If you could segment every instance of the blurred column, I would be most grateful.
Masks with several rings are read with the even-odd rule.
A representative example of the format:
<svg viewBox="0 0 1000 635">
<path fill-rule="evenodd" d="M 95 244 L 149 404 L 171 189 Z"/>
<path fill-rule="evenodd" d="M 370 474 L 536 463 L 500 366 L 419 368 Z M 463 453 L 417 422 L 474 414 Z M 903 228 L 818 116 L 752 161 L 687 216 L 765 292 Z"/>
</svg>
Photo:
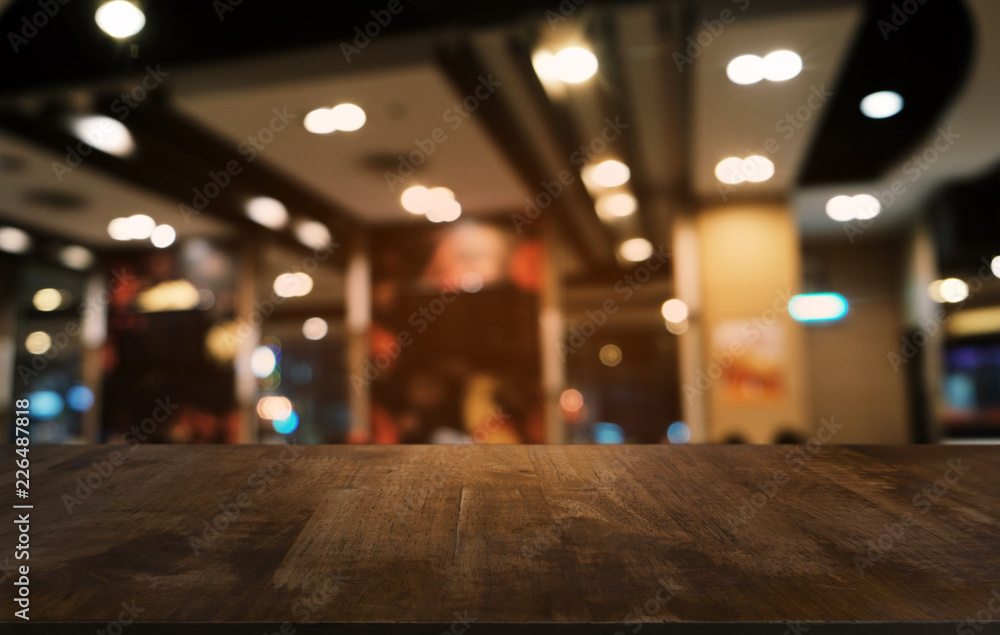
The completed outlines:
<svg viewBox="0 0 1000 635">
<path fill-rule="evenodd" d="M 706 415 L 706 397 L 703 393 L 691 392 L 685 393 L 682 387 L 695 385 L 697 372 L 703 365 L 701 305 L 698 235 L 691 214 L 680 214 L 675 218 L 672 239 L 674 295 L 687 305 L 689 313 L 687 330 L 677 336 L 679 352 L 679 374 L 681 385 L 681 412 L 683 422 L 688 426 L 691 435 L 690 443 L 702 443 L 708 441 Z"/>
<path fill-rule="evenodd" d="M 914 228 L 908 239 L 904 278 L 903 301 L 903 314 L 908 338 L 913 330 L 920 330 L 928 340 L 914 360 L 908 365 L 911 412 L 911 441 L 919 443 L 937 442 L 941 436 L 942 404 L 941 391 L 943 372 L 943 352 L 945 333 L 940 316 L 941 306 L 930 297 L 928 288 L 932 282 L 940 278 L 934 241 L 927 226 L 926 220 L 921 220 Z"/>
<path fill-rule="evenodd" d="M 350 411 L 350 440 L 368 440 L 370 436 L 370 387 L 368 383 L 351 381 L 352 377 L 365 377 L 364 365 L 369 353 L 369 335 L 372 319 L 372 310 L 371 271 L 367 240 L 363 235 L 350 241 L 350 251 L 345 275 L 346 289 L 346 330 L 347 340 L 348 400 Z"/>
<path fill-rule="evenodd" d="M 559 259 L 553 252 L 558 248 L 557 239 L 548 223 L 545 230 L 542 282 L 539 301 L 540 312 L 539 319 L 539 328 L 542 380 L 542 392 L 544 400 L 545 443 L 566 443 L 565 426 L 559 406 L 560 395 L 565 386 L 565 365 L 560 351 L 563 335 L 562 284 L 559 266 Z"/>
<path fill-rule="evenodd" d="M 810 434 L 816 423 L 807 421 L 803 327 L 788 314 L 788 299 L 799 292 L 801 281 L 801 248 L 793 210 L 785 203 L 756 204 L 734 204 L 701 209 L 695 218 L 701 278 L 702 363 L 695 371 L 694 383 L 682 386 L 683 399 L 706 396 L 708 441 L 718 441 L 735 434 L 752 443 L 770 443 L 780 429 Z M 734 377 L 748 377 L 747 385 L 754 379 L 777 379 L 767 394 L 735 390 Z M 835 373 L 845 369 L 829 369 Z"/>
<path fill-rule="evenodd" d="M 5 271 L 0 277 L 0 371 L 0 399 L 0 444 L 6 443 L 11 430 L 8 426 L 13 424 L 13 418 L 14 383 L 18 375 L 15 368 L 16 352 L 16 302 L 13 266 L 7 268 L 5 264 Z"/>
<path fill-rule="evenodd" d="M 259 420 L 255 413 L 256 401 L 258 397 L 258 383 L 252 372 L 251 357 L 261 338 L 261 323 L 263 316 L 256 306 L 257 278 L 259 267 L 258 259 L 260 247 L 256 239 L 246 235 L 241 242 L 242 248 L 239 254 L 239 267 L 237 271 L 235 309 L 238 327 L 236 341 L 234 372 L 235 402 L 240 433 L 238 443 L 257 443 L 259 439 Z"/>
<path fill-rule="evenodd" d="M 109 279 L 102 269 L 97 269 L 89 276 L 86 285 L 86 292 L 84 308 L 81 320 L 81 383 L 93 392 L 94 402 L 91 408 L 83 413 L 80 433 L 81 441 L 85 443 L 101 443 L 101 425 L 103 410 L 103 355 L 102 350 L 107 338 Z"/>
</svg>

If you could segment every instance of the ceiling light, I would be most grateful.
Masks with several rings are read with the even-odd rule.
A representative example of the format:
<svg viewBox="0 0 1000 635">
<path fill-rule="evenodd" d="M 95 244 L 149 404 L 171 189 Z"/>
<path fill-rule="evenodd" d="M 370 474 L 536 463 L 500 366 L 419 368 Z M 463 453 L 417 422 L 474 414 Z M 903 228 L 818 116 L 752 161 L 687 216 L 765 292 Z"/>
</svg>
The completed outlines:
<svg viewBox="0 0 1000 635">
<path fill-rule="evenodd" d="M 52 346 L 52 338 L 45 332 L 39 330 L 28 335 L 25 340 L 25 347 L 28 352 L 37 355 L 45 354 Z"/>
<path fill-rule="evenodd" d="M 653 246 L 649 241 L 643 238 L 634 238 L 624 241 L 619 248 L 619 253 L 623 259 L 633 262 L 640 262 L 645 260 L 653 254 Z"/>
<path fill-rule="evenodd" d="M 176 236 L 175 230 L 169 225 L 165 224 L 155 227 L 150 237 L 153 245 L 158 248 L 164 248 L 168 247 L 174 243 Z"/>
<path fill-rule="evenodd" d="M 435 200 L 442 200 L 446 199 L 451 200 L 455 200 L 455 195 L 453 191 L 446 187 L 436 187 L 428 189 L 428 191 Z"/>
<path fill-rule="evenodd" d="M 754 155 L 744 159 L 742 170 L 747 181 L 754 182 L 762 182 L 771 178 L 774 174 L 775 169 L 773 162 L 762 156 Z"/>
<path fill-rule="evenodd" d="M 1000 278 L 1000 255 L 994 257 L 991 261 L 991 271 L 995 277 Z"/>
<path fill-rule="evenodd" d="M 131 36 L 139 32 L 145 24 L 145 16 L 139 8 L 130 2 L 123 0 L 114 0 L 103 5 L 97 9 L 95 16 L 96 23 L 103 31 L 115 38 L 123 38 Z"/>
<path fill-rule="evenodd" d="M 830 199 L 827 203 L 825 209 L 828 216 L 832 219 L 839 222 L 846 222 L 855 219 L 854 203 L 851 197 L 844 195 L 838 195 Z"/>
<path fill-rule="evenodd" d="M 661 310 L 662 315 L 668 322 L 677 323 L 682 323 L 687 319 L 689 312 L 687 305 L 682 301 L 678 299 L 671 299 L 663 303 Z"/>
<path fill-rule="evenodd" d="M 939 293 L 944 302 L 953 303 L 963 302 L 968 296 L 969 292 L 969 286 L 963 281 L 956 278 L 949 278 L 941 281 L 938 287 Z"/>
<path fill-rule="evenodd" d="M 333 114 L 332 109 L 323 107 L 316 109 L 310 112 L 304 117 L 303 122 L 304 127 L 310 132 L 316 134 L 328 134 L 334 132 L 337 128 L 336 122 L 337 118 Z"/>
<path fill-rule="evenodd" d="M 762 59 L 764 78 L 773 81 L 785 81 L 798 75 L 802 69 L 802 61 L 800 56 L 791 51 L 786 50 L 782 50 L 771 53 Z"/>
<path fill-rule="evenodd" d="M 764 60 L 760 57 L 756 55 L 743 55 L 733 59 L 727 66 L 727 75 L 732 82 L 742 85 L 748 85 L 760 82 L 765 76 L 765 67 Z"/>
<path fill-rule="evenodd" d="M 30 247 L 32 242 L 30 236 L 25 232 L 19 229 L 12 227 L 0 227 L 0 250 L 10 253 L 17 254 L 27 251 Z"/>
<path fill-rule="evenodd" d="M 120 217 L 112 220 L 108 225 L 107 230 L 111 238 L 120 241 L 127 241 L 132 239 L 130 229 L 129 219 Z"/>
<path fill-rule="evenodd" d="M 59 260 L 66 266 L 73 269 L 82 270 L 87 269 L 93 262 L 94 258 L 93 253 L 84 247 L 77 245 L 70 245 L 63 248 L 59 253 Z"/>
<path fill-rule="evenodd" d="M 853 196 L 839 195 L 832 198 L 826 204 L 826 213 L 831 219 L 841 222 L 845 222 L 856 219 L 861 220 L 870 220 L 879 214 L 881 210 L 881 205 L 877 198 L 868 194 L 860 194 Z"/>
<path fill-rule="evenodd" d="M 306 320 L 303 324 L 302 332 L 307 339 L 315 341 L 324 338 L 328 332 L 328 323 L 320 317 L 314 317 Z"/>
<path fill-rule="evenodd" d="M 596 73 L 598 66 L 598 60 L 591 51 L 578 47 L 571 47 L 562 50 L 551 59 L 551 71 L 554 76 L 564 82 L 571 83 L 577 83 L 587 80 Z"/>
<path fill-rule="evenodd" d="M 325 225 L 319 222 L 310 220 L 301 222 L 296 226 L 295 233 L 298 240 L 304 245 L 313 249 L 322 249 L 328 247 L 332 241 L 332 237 L 329 231 Z"/>
<path fill-rule="evenodd" d="M 415 214 L 426 214 L 430 209 L 433 201 L 433 197 L 427 188 L 422 186 L 415 186 L 409 188 L 402 193 L 401 198 L 401 204 L 406 211 Z"/>
<path fill-rule="evenodd" d="M 288 219 L 288 212 L 284 205 L 279 201 L 270 197 L 255 197 L 248 202 L 246 206 L 246 213 L 249 218 L 261 225 L 276 230 L 284 227 Z"/>
<path fill-rule="evenodd" d="M 596 202 L 596 209 L 599 216 L 606 220 L 629 216 L 635 212 L 637 208 L 637 203 L 636 199 L 633 195 L 626 193 L 618 194 L 607 194 L 598 198 Z"/>
<path fill-rule="evenodd" d="M 133 151 L 135 146 L 133 138 L 126 126 L 121 121 L 102 115 L 93 115 L 89 116 L 75 116 L 70 119 L 71 129 L 76 138 L 105 153 L 121 157 L 128 156 Z"/>
<path fill-rule="evenodd" d="M 743 160 L 736 157 L 729 157 L 719 162 L 715 169 L 715 175 L 720 182 L 728 184 L 737 184 L 746 180 L 742 173 Z"/>
<path fill-rule="evenodd" d="M 150 238 L 156 227 L 156 223 L 150 216 L 143 214 L 136 214 L 126 219 L 126 228 L 130 239 L 143 240 Z"/>
<path fill-rule="evenodd" d="M 333 107 L 330 112 L 334 123 L 337 129 L 343 131 L 355 131 L 361 128 L 366 122 L 366 115 L 363 109 L 356 105 L 347 103 Z"/>
<path fill-rule="evenodd" d="M 903 107 L 903 99 L 901 95 L 893 91 L 880 91 L 868 95 L 861 100 L 860 105 L 860 109 L 865 116 L 875 119 L 882 119 L 890 117 L 900 112 Z"/>
<path fill-rule="evenodd" d="M 458 202 L 450 199 L 437 199 L 432 202 L 432 208 L 427 212 L 426 217 L 431 221 L 436 223 L 445 222 L 450 222 L 458 219 L 461 215 L 462 208 Z"/>
<path fill-rule="evenodd" d="M 794 295 L 790 300 L 788 305 L 789 313 L 793 319 L 802 322 L 833 321 L 843 318 L 848 313 L 848 304 L 844 297 L 835 293 L 814 293 Z"/>
<path fill-rule="evenodd" d="M 33 297 L 33 305 L 37 310 L 45 312 L 53 311 L 59 308 L 63 302 L 63 295 L 59 290 L 52 288 L 44 288 L 36 292 Z"/>
<path fill-rule="evenodd" d="M 273 291 L 280 297 L 287 298 L 304 296 L 311 292 L 313 285 L 312 277 L 307 274 L 300 272 L 298 273 L 285 273 L 277 276 L 273 284 Z"/>
<path fill-rule="evenodd" d="M 629 181 L 630 177 L 630 169 L 623 163 L 616 160 L 607 160 L 589 168 L 589 179 L 596 185 L 607 188 L 620 186 Z"/>
</svg>

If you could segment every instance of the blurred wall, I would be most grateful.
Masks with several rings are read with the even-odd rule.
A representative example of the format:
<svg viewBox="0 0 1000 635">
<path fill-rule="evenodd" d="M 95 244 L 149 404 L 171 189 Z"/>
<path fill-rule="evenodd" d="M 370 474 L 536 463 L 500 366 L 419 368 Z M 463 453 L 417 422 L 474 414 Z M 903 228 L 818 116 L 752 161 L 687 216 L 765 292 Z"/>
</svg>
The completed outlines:
<svg viewBox="0 0 1000 635">
<path fill-rule="evenodd" d="M 806 327 L 806 372 L 808 377 L 809 419 L 814 429 L 824 417 L 841 426 L 832 441 L 838 444 L 894 444 L 911 442 L 907 407 L 905 366 L 894 369 L 889 359 L 890 352 L 899 353 L 903 331 L 901 288 L 903 260 L 900 247 L 897 243 L 860 240 L 852 244 L 840 237 L 832 242 L 806 245 L 807 265 L 816 267 L 815 281 L 823 286 L 809 291 L 833 291 L 847 297 L 850 312 L 843 320 L 829 324 Z"/>
</svg>

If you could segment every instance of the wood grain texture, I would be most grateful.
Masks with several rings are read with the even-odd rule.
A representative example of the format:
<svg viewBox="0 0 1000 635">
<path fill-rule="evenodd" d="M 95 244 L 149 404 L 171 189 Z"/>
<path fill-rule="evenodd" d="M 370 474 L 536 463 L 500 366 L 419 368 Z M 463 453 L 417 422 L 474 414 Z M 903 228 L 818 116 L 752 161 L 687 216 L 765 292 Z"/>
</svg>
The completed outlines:
<svg viewBox="0 0 1000 635">
<path fill-rule="evenodd" d="M 1000 596 L 1000 450 L 982 446 L 826 447 L 798 462 L 790 459 L 790 446 L 297 446 L 150 446 L 37 447 L 32 449 L 31 536 L 32 622 L 104 623 L 118 619 L 124 601 L 143 609 L 125 633 L 143 633 L 142 625 L 177 622 L 224 624 L 337 623 L 382 632 L 392 624 L 450 625 L 459 616 L 473 624 L 471 632 L 489 633 L 488 624 L 548 625 L 545 632 L 582 632 L 569 625 L 600 625 L 602 634 L 643 624 L 652 632 L 725 632 L 720 630 L 661 630 L 671 626 L 744 623 L 759 622 L 781 635 L 781 622 L 813 623 L 811 634 L 824 622 L 859 626 L 923 622 L 920 632 L 952 632 Z M 13 448 L 3 447 L 0 486 L 4 522 L 0 526 L 0 561 L 14 550 Z M 104 477 L 97 469 L 116 450 L 125 460 Z M 16 622 L 8 592 L 0 622 Z M 79 484 L 89 479 L 92 493 L 84 499 Z M 222 529 L 215 538 L 205 527 L 214 520 Z M 856 555 L 869 561 L 860 571 Z"/>
</svg>

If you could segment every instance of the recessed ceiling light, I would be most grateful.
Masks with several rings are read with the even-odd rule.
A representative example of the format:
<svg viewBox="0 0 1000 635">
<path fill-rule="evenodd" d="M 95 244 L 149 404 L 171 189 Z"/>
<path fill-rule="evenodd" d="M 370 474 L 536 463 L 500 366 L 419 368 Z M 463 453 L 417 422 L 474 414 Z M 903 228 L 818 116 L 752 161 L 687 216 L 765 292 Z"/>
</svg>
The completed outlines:
<svg viewBox="0 0 1000 635">
<path fill-rule="evenodd" d="M 606 220 L 612 220 L 623 217 L 629 216 L 635 212 L 637 208 L 637 201 L 633 195 L 626 193 L 620 193 L 618 194 L 607 194 L 598 198 L 596 202 L 596 209 L 600 217 Z"/>
<path fill-rule="evenodd" d="M 770 81 L 785 81 L 798 75 L 802 69 L 802 61 L 799 55 L 791 51 L 785 50 L 781 50 L 772 53 L 763 58 L 764 78 Z"/>
<path fill-rule="evenodd" d="M 35 308 L 40 311 L 47 312 L 53 311 L 59 308 L 63 303 L 63 295 L 59 290 L 52 288 L 42 288 L 34 294 L 32 302 Z"/>
<path fill-rule="evenodd" d="M 624 241 L 619 248 L 619 253 L 623 259 L 633 262 L 640 262 L 645 260 L 653 254 L 653 246 L 649 241 L 643 238 L 634 238 Z"/>
<path fill-rule="evenodd" d="M 173 244 L 176 238 L 176 231 L 169 225 L 163 224 L 156 227 L 152 232 L 150 237 L 153 245 L 158 248 L 166 248 Z"/>
<path fill-rule="evenodd" d="M 70 245 L 63 248 L 59 253 L 59 259 L 67 267 L 78 270 L 84 270 L 90 267 L 94 260 L 93 253 L 84 247 L 77 245 Z"/>
<path fill-rule="evenodd" d="M 415 214 L 426 214 L 430 209 L 433 198 L 428 188 L 421 186 L 414 186 L 405 190 L 401 196 L 401 204 L 406 211 Z"/>
<path fill-rule="evenodd" d="M 748 85 L 760 82 L 765 76 L 765 68 L 764 61 L 760 56 L 754 55 L 743 55 L 735 58 L 727 65 L 727 75 L 732 82 L 742 85 Z"/>
<path fill-rule="evenodd" d="M 562 50 L 553 56 L 550 62 L 551 73 L 560 80 L 567 83 L 577 83 L 585 81 L 594 75 L 598 68 L 598 61 L 592 52 L 580 47 L 571 47 Z"/>
<path fill-rule="evenodd" d="M 305 337 L 310 340 L 319 340 L 327 335 L 329 328 L 328 324 L 324 319 L 317 317 L 306 319 L 303 325 L 302 332 Z"/>
<path fill-rule="evenodd" d="M 436 223 L 445 222 L 451 222 L 458 219 L 461 215 L 462 209 L 461 205 L 456 201 L 444 198 L 440 198 L 433 201 L 431 209 L 427 212 L 426 217 L 431 221 Z"/>
<path fill-rule="evenodd" d="M 738 184 L 745 181 L 756 182 L 762 182 L 771 178 L 774 174 L 774 164 L 768 158 L 757 155 L 753 155 L 744 159 L 740 159 L 736 157 L 729 157 L 719 162 L 715 169 L 715 175 L 719 181 L 728 184 Z"/>
<path fill-rule="evenodd" d="M 904 101 L 901 95 L 893 91 L 880 91 L 868 95 L 861 100 L 860 105 L 860 109 L 865 116 L 875 119 L 882 119 L 890 117 L 900 112 L 903 107 Z"/>
<path fill-rule="evenodd" d="M 323 107 L 314 110 L 310 112 L 304 117 L 303 122 L 304 127 L 310 132 L 316 134 L 328 134 L 333 132 L 337 129 L 336 118 L 333 114 L 332 109 Z"/>
<path fill-rule="evenodd" d="M 150 216 L 143 214 L 136 214 L 126 219 L 129 238 L 137 240 L 144 240 L 151 237 L 156 227 L 156 223 Z"/>
<path fill-rule="evenodd" d="M 298 240 L 304 245 L 317 250 L 325 248 L 332 242 L 332 237 L 327 227 L 323 224 L 317 221 L 301 221 L 296 227 L 295 234 Z"/>
<path fill-rule="evenodd" d="M 114 0 L 103 5 L 96 10 L 95 19 L 99 27 L 108 34 L 116 38 L 123 38 L 131 36 L 139 32 L 145 26 L 145 16 L 139 8 L 130 2 L 123 0 Z"/>
<path fill-rule="evenodd" d="M 135 146 L 133 138 L 126 126 L 118 120 L 102 115 L 93 115 L 89 116 L 75 116 L 71 118 L 71 128 L 74 136 L 91 146 L 106 153 L 121 157 L 131 154 Z"/>
<path fill-rule="evenodd" d="M 334 107 L 330 111 L 337 129 L 343 131 L 355 131 L 361 128 L 366 122 L 366 115 L 363 109 L 354 104 L 346 103 Z"/>
<path fill-rule="evenodd" d="M 246 213 L 249 218 L 261 225 L 275 230 L 283 228 L 288 220 L 288 213 L 286 208 L 279 200 L 269 197 L 255 197 L 248 202 L 246 206 Z"/>
<path fill-rule="evenodd" d="M 108 233 L 112 239 L 120 241 L 127 241 L 132 239 L 128 218 L 119 217 L 112 220 L 108 225 L 107 229 Z"/>
<path fill-rule="evenodd" d="M 587 180 L 598 186 L 607 188 L 616 187 L 624 184 L 630 180 L 630 170 L 627 165 L 619 161 L 613 159 L 604 161 L 587 169 Z"/>
<path fill-rule="evenodd" d="M 859 194 L 854 196 L 839 195 L 831 198 L 826 205 L 826 213 L 832 219 L 839 222 L 846 222 L 852 220 L 870 220 L 879 214 L 881 210 L 881 205 L 877 198 L 868 194 Z"/>
<path fill-rule="evenodd" d="M 19 229 L 12 227 L 0 227 L 0 250 L 10 253 L 17 254 L 26 252 L 30 247 L 32 243 L 30 236 L 25 232 Z"/>
</svg>

